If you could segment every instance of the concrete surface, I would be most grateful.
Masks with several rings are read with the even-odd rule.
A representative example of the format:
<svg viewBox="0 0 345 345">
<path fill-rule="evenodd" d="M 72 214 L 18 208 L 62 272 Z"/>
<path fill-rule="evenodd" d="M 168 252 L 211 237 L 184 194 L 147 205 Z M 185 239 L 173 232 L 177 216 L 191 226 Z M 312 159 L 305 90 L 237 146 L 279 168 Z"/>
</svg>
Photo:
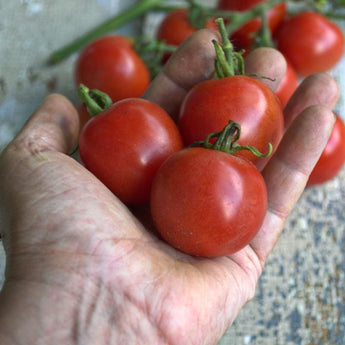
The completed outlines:
<svg viewBox="0 0 345 345">
<path fill-rule="evenodd" d="M 341 345 L 345 343 L 345 166 L 339 176 L 327 184 L 306 190 L 289 219 L 277 246 L 267 262 L 266 268 L 260 280 L 254 300 L 247 304 L 220 344 L 251 345 L 315 345 L 324 344 Z M 76 0 L 72 1 L 54 0 L 0 0 L 0 151 L 14 136 L 32 112 L 49 92 L 59 92 L 76 101 L 72 72 L 75 55 L 57 66 L 49 67 L 45 66 L 45 60 L 51 51 L 62 46 L 134 1 L 98 0 Z M 336 108 L 344 118 L 344 91 L 345 66 L 343 61 L 332 73 L 338 80 L 341 86 L 342 97 Z M 0 284 L 2 283 L 5 257 L 0 245 Z M 146 29 L 151 30 L 156 18 L 150 17 L 146 24 Z M 133 33 L 133 26 L 127 26 L 120 32 Z"/>
</svg>

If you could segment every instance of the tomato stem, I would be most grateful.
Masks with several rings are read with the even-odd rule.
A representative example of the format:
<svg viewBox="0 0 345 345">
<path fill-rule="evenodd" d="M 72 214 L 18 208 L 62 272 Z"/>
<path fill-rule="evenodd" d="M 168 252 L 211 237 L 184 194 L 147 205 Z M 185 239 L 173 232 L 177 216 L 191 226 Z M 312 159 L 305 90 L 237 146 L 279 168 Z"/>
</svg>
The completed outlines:
<svg viewBox="0 0 345 345">
<path fill-rule="evenodd" d="M 267 13 L 266 11 L 262 11 L 260 17 L 261 15 L 261 21 L 262 23 L 260 28 L 254 40 L 254 48 L 257 47 L 274 47 L 273 41 L 272 39 L 272 35 L 268 24 Z"/>
<path fill-rule="evenodd" d="M 153 39 L 149 37 L 139 37 L 135 42 L 134 49 L 144 62 L 146 66 L 150 72 L 151 78 L 153 78 L 160 72 L 163 67 L 163 62 L 162 64 L 164 54 L 168 53 L 172 53 L 176 51 L 177 47 L 175 46 L 166 44 L 164 41 L 160 40 Z"/>
<path fill-rule="evenodd" d="M 244 11 L 219 11 L 218 13 L 214 13 L 217 17 L 221 17 L 229 21 L 226 28 L 228 35 L 232 34 L 244 24 L 257 17 L 263 12 L 267 12 L 271 8 L 280 3 L 287 1 L 287 0 L 268 0 L 260 3 L 248 10 Z"/>
<path fill-rule="evenodd" d="M 91 90 L 81 83 L 78 89 L 78 95 L 82 102 L 84 103 L 88 110 L 88 111 L 92 117 L 100 113 L 112 105 L 112 101 L 110 97 L 105 93 L 99 90 L 95 89 Z"/>
<path fill-rule="evenodd" d="M 232 44 L 229 39 L 224 22 L 223 18 L 217 18 L 216 21 L 222 40 L 222 44 L 220 44 L 215 40 L 212 41 L 214 45 L 216 52 L 217 57 L 215 63 L 215 68 L 218 78 L 222 78 L 237 75 L 241 75 L 245 74 L 244 67 L 244 61 L 242 55 L 243 51 L 235 52 Z"/>
<path fill-rule="evenodd" d="M 57 64 L 95 39 L 122 26 L 128 22 L 141 16 L 145 13 L 159 5 L 159 4 L 165 0 L 141 0 L 134 5 L 126 9 L 120 13 L 112 17 L 107 20 L 73 41 L 69 44 L 53 52 L 50 56 L 48 60 L 48 64 Z"/>
<path fill-rule="evenodd" d="M 268 152 L 264 154 L 260 152 L 257 148 L 247 145 L 241 146 L 236 142 L 240 139 L 241 133 L 241 125 L 231 120 L 230 120 L 223 130 L 219 132 L 212 133 L 207 136 L 204 141 L 198 141 L 189 146 L 193 147 L 200 146 L 205 148 L 210 149 L 221 151 L 229 154 L 233 154 L 239 151 L 248 150 L 258 157 L 264 158 L 270 156 L 273 150 L 272 144 L 268 142 Z M 211 141 L 212 139 L 217 139 L 212 143 Z"/>
<path fill-rule="evenodd" d="M 52 52 L 48 59 L 48 63 L 52 65 L 59 63 L 71 55 L 79 50 L 92 41 L 112 31 L 121 27 L 125 24 L 143 15 L 149 11 L 171 11 L 177 8 L 176 6 L 161 5 L 166 0 L 141 0 L 130 7 L 112 17 L 95 27 L 65 46 Z M 207 20 L 211 18 L 222 17 L 229 20 L 227 27 L 228 34 L 232 33 L 245 23 L 259 15 L 261 10 L 267 10 L 276 4 L 282 2 L 282 0 L 269 0 L 255 6 L 251 9 L 243 12 L 235 11 L 228 11 L 216 10 L 199 4 L 194 0 L 186 0 L 190 5 L 191 12 L 190 17 L 191 21 L 191 25 L 198 29 L 204 27 Z"/>
</svg>

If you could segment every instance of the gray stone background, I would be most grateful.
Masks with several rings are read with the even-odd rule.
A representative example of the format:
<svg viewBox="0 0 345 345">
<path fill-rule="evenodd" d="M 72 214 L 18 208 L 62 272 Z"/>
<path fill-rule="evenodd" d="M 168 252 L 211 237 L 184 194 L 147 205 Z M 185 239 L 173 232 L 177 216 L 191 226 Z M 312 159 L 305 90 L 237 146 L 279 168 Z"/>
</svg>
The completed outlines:
<svg viewBox="0 0 345 345">
<path fill-rule="evenodd" d="M 246 305 L 233 325 L 219 344 L 252 345 L 312 345 L 324 344 L 341 345 L 345 344 L 345 188 L 345 167 L 337 178 L 321 186 L 310 188 L 306 190 L 289 218 L 284 231 L 274 251 L 267 262 L 265 270 L 259 282 L 255 298 Z M 50 68 L 46 64 L 46 59 L 50 53 L 132 3 L 135 1 L 97 0 L 75 0 L 71 1 L 55 0 L 0 0 L 0 151 L 4 148 L 47 94 L 57 92 L 64 94 L 75 103 L 77 99 L 72 74 L 75 55 L 58 65 Z M 331 73 L 339 82 L 342 94 L 336 109 L 344 119 L 345 114 L 344 103 L 344 92 L 345 64 L 343 60 Z M 150 33 L 159 19 L 151 14 L 144 22 L 144 30 Z M 128 25 L 117 32 L 130 35 L 135 34 L 142 23 L 136 22 L 134 26 Z M 5 258 L 2 246 L 0 246 L 0 286 L 3 281 Z M 211 6 L 215 1 L 205 1 Z"/>
</svg>

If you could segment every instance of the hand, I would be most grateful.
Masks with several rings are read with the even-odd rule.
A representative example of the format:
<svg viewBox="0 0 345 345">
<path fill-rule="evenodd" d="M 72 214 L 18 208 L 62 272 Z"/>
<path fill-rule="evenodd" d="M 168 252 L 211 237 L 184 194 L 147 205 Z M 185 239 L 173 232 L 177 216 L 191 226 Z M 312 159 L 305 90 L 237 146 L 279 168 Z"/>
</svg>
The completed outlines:
<svg viewBox="0 0 345 345">
<path fill-rule="evenodd" d="M 334 122 L 332 110 L 338 96 L 338 89 L 334 80 L 326 74 L 317 74 L 310 77 L 302 84 L 285 110 L 288 128 L 279 148 L 263 172 L 267 185 L 269 197 L 269 208 L 261 230 L 251 244 L 236 254 L 211 260 L 188 256 L 171 248 L 146 229 L 117 198 L 80 164 L 66 154 L 76 143 L 78 132 L 78 117 L 75 109 L 65 97 L 56 94 L 47 97 L 14 140 L 0 156 L 0 227 L 7 256 L 6 280 L 0 296 L 0 344 L 84 344 L 216 344 L 235 318 L 244 304 L 254 296 L 255 288 L 267 257 L 273 248 L 283 228 L 284 222 L 303 190 L 309 175 L 327 141 Z M 195 34 L 171 59 L 162 73 L 152 83 L 144 97 L 154 101 L 176 116 L 179 104 L 190 87 L 213 74 L 214 49 L 211 40 L 217 37 L 214 32 L 204 30 Z M 260 48 L 246 58 L 246 72 L 268 76 L 276 80 L 261 79 L 274 90 L 285 71 L 286 65 L 280 53 L 270 48 Z"/>
</svg>

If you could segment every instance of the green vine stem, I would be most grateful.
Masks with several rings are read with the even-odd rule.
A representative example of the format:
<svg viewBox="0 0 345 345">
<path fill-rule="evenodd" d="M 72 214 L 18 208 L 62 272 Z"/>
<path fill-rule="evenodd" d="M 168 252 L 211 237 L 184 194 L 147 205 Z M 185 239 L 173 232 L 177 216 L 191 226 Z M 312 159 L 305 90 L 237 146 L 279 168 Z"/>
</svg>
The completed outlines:
<svg viewBox="0 0 345 345">
<path fill-rule="evenodd" d="M 239 11 L 224 11 L 206 7 L 200 4 L 195 0 L 186 0 L 190 10 L 189 17 L 192 26 L 198 29 L 203 28 L 208 19 L 221 17 L 229 21 L 226 27 L 229 36 L 247 22 L 261 15 L 277 4 L 285 2 L 290 3 L 303 4 L 311 10 L 318 10 L 329 17 L 334 18 L 344 18 L 344 15 L 335 13 L 335 9 L 344 9 L 345 4 L 345 0 L 268 0 L 258 4 L 252 8 L 243 12 Z M 138 0 L 134 5 L 115 15 L 65 46 L 53 52 L 48 59 L 48 64 L 56 64 L 62 61 L 95 39 L 100 37 L 121 27 L 132 20 L 140 17 L 150 11 L 172 11 L 181 7 L 166 5 L 162 3 L 167 0 Z"/>
<path fill-rule="evenodd" d="M 267 12 L 263 11 L 262 12 L 260 16 L 261 16 L 261 21 L 262 23 L 260 28 L 254 40 L 253 44 L 253 48 L 258 47 L 274 47 L 273 39 L 272 38 L 272 34 L 268 24 Z"/>
<path fill-rule="evenodd" d="M 160 40 L 153 39 L 149 37 L 141 36 L 143 37 L 138 37 L 135 41 L 134 45 L 134 49 L 144 62 L 150 73 L 152 79 L 160 72 L 163 67 L 163 58 L 165 54 L 170 53 L 174 53 L 178 47 L 172 45 L 166 44 L 164 41 Z"/>
<path fill-rule="evenodd" d="M 75 52 L 82 48 L 93 40 L 102 36 L 121 27 L 125 24 L 141 16 L 150 11 L 155 11 L 159 10 L 172 11 L 175 7 L 161 5 L 165 0 L 140 0 L 135 4 L 122 12 L 112 17 L 65 46 L 53 52 L 48 59 L 48 63 L 52 65 L 59 63 Z M 198 29 L 205 26 L 204 25 L 209 18 L 213 18 L 222 17 L 228 19 L 230 23 L 227 27 L 228 35 L 233 32 L 246 22 L 258 16 L 260 11 L 269 9 L 281 1 L 277 0 L 269 0 L 255 6 L 251 9 L 243 12 L 235 11 L 222 11 L 200 5 L 194 0 L 186 0 L 193 12 L 189 15 L 192 21 L 191 25 Z"/>
<path fill-rule="evenodd" d="M 110 97 L 105 93 L 99 90 L 95 89 L 91 89 L 91 90 L 81 83 L 78 89 L 78 95 L 80 99 L 87 108 L 91 116 L 95 116 L 97 115 L 112 105 L 113 103 Z"/>
<path fill-rule="evenodd" d="M 289 3 L 294 6 L 290 6 L 289 13 L 291 15 L 298 13 L 302 11 L 315 11 L 320 13 L 330 19 L 341 20 L 345 20 L 345 0 L 283 0 Z"/>
<path fill-rule="evenodd" d="M 227 31 L 225 26 L 223 18 L 217 18 L 216 21 L 220 35 L 221 33 L 222 44 L 220 44 L 215 40 L 212 41 L 216 51 L 216 55 L 215 68 L 218 78 L 230 77 L 236 75 L 245 75 L 244 66 L 244 60 L 242 54 L 244 52 L 236 52 L 231 42 L 228 37 Z"/>
<path fill-rule="evenodd" d="M 140 0 L 134 5 L 126 9 L 122 12 L 110 18 L 85 34 L 81 36 L 67 45 L 53 52 L 50 56 L 48 60 L 48 64 L 56 64 L 60 62 L 72 54 L 80 49 L 93 40 L 122 26 L 132 20 L 137 18 L 141 16 L 145 13 L 153 9 L 165 0 Z"/>
<path fill-rule="evenodd" d="M 271 143 L 268 143 L 268 152 L 264 154 L 260 152 L 257 148 L 248 145 L 242 146 L 237 143 L 241 135 L 241 126 L 237 123 L 231 120 L 230 120 L 223 130 L 219 132 L 212 133 L 207 136 L 204 141 L 199 141 L 194 143 L 189 146 L 192 147 L 201 147 L 221 151 L 229 154 L 233 154 L 240 151 L 247 150 L 251 152 L 256 156 L 262 158 L 268 157 L 272 154 L 273 148 Z M 211 142 L 212 139 L 216 139 L 215 141 Z"/>
</svg>

